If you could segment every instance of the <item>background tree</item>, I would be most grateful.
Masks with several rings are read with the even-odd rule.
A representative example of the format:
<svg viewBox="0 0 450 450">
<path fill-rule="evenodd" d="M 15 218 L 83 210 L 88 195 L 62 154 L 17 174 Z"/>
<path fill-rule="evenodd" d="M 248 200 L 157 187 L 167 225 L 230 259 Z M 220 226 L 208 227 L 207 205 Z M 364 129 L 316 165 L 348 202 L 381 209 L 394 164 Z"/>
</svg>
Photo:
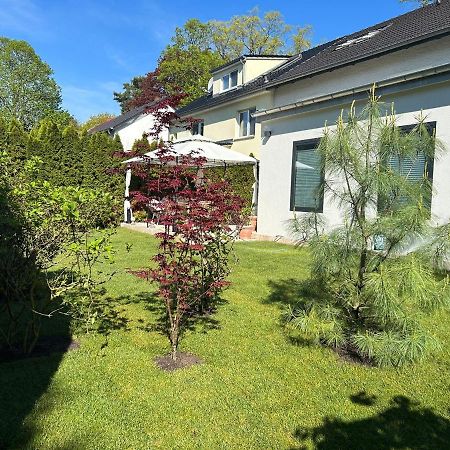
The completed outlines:
<svg viewBox="0 0 450 450">
<path fill-rule="evenodd" d="M 262 17 L 256 7 L 247 14 L 233 17 L 228 21 L 223 22 L 219 21 L 211 21 L 213 42 L 215 47 L 224 60 L 231 60 L 245 54 L 255 55 L 272 54 L 285 54 L 294 51 L 297 53 L 310 46 L 310 42 L 306 38 L 307 34 L 311 32 L 311 27 L 297 28 L 294 34 L 291 33 L 293 28 L 291 25 L 286 24 L 282 15 L 279 11 L 268 11 Z"/>
<path fill-rule="evenodd" d="M 193 46 L 186 50 L 180 49 L 173 46 L 168 46 L 164 52 L 159 62 L 159 80 L 164 85 L 165 89 L 169 95 L 174 95 L 183 93 L 184 97 L 180 105 L 181 106 L 203 95 L 207 92 L 207 88 L 208 82 L 211 76 L 211 70 L 224 62 L 218 53 L 207 50 L 201 50 Z"/>
<path fill-rule="evenodd" d="M 0 42 L 0 112 L 21 122 L 25 128 L 29 129 L 48 114 L 59 109 L 61 102 L 61 96 L 60 89 L 52 77 L 53 72 L 49 66 L 39 58 L 30 45 L 24 41 L 20 41 L 1 37 Z"/>
<path fill-rule="evenodd" d="M 428 225 L 431 185 L 425 172 L 423 178 L 415 181 L 410 179 L 411 167 L 421 167 L 423 161 L 432 160 L 439 145 L 433 134 L 429 134 L 423 116 L 412 131 L 402 131 L 397 125 L 395 114 L 384 116 L 378 98 L 374 95 L 360 116 L 352 106 L 346 119 L 341 113 L 335 131 L 326 130 L 319 147 L 326 176 L 325 189 L 345 214 L 345 222 L 343 226 L 311 240 L 312 278 L 303 286 L 301 302 L 289 314 L 290 322 L 318 342 L 340 349 L 381 365 L 400 365 L 420 358 L 433 343 L 432 336 L 420 327 L 420 314 L 448 303 L 447 279 L 440 281 L 435 275 L 436 266 L 428 253 L 430 248 L 436 248 L 436 239 L 430 237 L 426 249 L 418 245 L 424 236 L 432 236 Z"/>
<path fill-rule="evenodd" d="M 163 51 L 160 56 L 157 71 L 149 73 L 146 77 L 135 77 L 129 83 L 125 83 L 123 92 L 114 94 L 114 99 L 120 103 L 123 112 L 134 106 L 145 104 L 156 93 L 160 92 L 164 95 L 186 94 L 180 105 L 185 104 L 205 94 L 211 74 L 211 70 L 244 54 L 256 55 L 267 54 L 296 54 L 310 47 L 311 43 L 309 37 L 311 26 L 294 28 L 286 23 L 280 12 L 273 11 L 260 15 L 258 9 L 254 9 L 247 14 L 235 16 L 228 21 L 216 21 L 202 22 L 198 19 L 190 19 L 181 27 L 177 27 L 169 45 Z M 150 91 L 150 95 L 141 95 L 146 90 Z M 143 88 L 148 81 L 149 88 Z"/>
<path fill-rule="evenodd" d="M 141 92 L 140 84 L 144 77 L 145 76 L 137 76 L 132 78 L 132 80 L 123 84 L 123 92 L 113 92 L 114 100 L 118 102 L 121 108 L 121 112 L 122 114 L 128 111 L 128 103 L 140 94 Z"/>
<path fill-rule="evenodd" d="M 137 107 L 147 105 L 153 103 L 161 98 L 167 94 L 163 84 L 159 78 L 159 71 L 157 68 L 155 71 L 147 73 L 147 75 L 140 80 L 139 85 L 139 92 L 126 104 L 127 111 Z"/>
<path fill-rule="evenodd" d="M 80 129 L 82 132 L 86 132 L 92 128 L 96 126 L 100 125 L 116 117 L 115 116 L 115 115 L 111 113 L 103 112 L 105 113 L 101 113 L 94 115 L 90 116 L 82 125 L 81 123 Z"/>
</svg>

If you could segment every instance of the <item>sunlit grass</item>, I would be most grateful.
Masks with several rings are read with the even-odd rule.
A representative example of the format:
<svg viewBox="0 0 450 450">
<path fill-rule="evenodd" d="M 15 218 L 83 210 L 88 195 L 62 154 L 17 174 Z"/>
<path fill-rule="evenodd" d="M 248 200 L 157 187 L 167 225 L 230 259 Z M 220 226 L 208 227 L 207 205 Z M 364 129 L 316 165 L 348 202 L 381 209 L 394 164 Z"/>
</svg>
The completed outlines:
<svg viewBox="0 0 450 450">
<path fill-rule="evenodd" d="M 233 266 L 232 285 L 223 295 L 225 302 L 211 319 L 217 323 L 203 324 L 184 336 L 180 349 L 197 354 L 205 363 L 172 373 L 165 373 L 156 367 L 153 358 L 168 351 L 167 338 L 155 331 L 148 331 L 157 318 L 154 301 L 148 303 L 153 288 L 146 282 L 127 273 L 126 268 L 138 269 L 147 266 L 156 248 L 156 241 L 147 235 L 121 229 L 113 239 L 117 251 L 114 264 L 117 274 L 108 282 L 106 296 L 112 304 L 119 302 L 116 329 L 110 329 L 107 335 L 80 335 L 81 348 L 59 357 L 39 358 L 0 365 L 0 442 L 14 442 L 13 448 L 46 449 L 216 449 L 285 449 L 311 445 L 311 441 L 298 442 L 298 429 L 306 430 L 322 426 L 327 417 L 337 418 L 349 425 L 373 418 L 389 408 L 393 397 L 402 396 L 416 402 L 420 408 L 429 408 L 446 423 L 449 418 L 450 364 L 450 314 L 442 312 L 427 319 L 427 324 L 441 341 L 442 349 L 415 366 L 406 367 L 400 370 L 371 368 L 343 362 L 330 350 L 311 346 L 288 335 L 280 325 L 279 318 L 284 301 L 292 301 L 293 280 L 308 276 L 308 251 L 274 243 L 238 243 L 235 248 L 240 261 Z M 389 448 L 376 445 L 381 434 L 368 430 L 360 438 L 365 447 L 356 442 L 352 448 Z M 424 417 L 422 427 L 414 436 L 405 425 L 398 439 L 417 439 L 434 423 Z M 364 392 L 375 400 L 367 405 L 352 401 L 352 396 Z M 342 448 L 339 442 L 330 437 L 325 448 Z"/>
</svg>

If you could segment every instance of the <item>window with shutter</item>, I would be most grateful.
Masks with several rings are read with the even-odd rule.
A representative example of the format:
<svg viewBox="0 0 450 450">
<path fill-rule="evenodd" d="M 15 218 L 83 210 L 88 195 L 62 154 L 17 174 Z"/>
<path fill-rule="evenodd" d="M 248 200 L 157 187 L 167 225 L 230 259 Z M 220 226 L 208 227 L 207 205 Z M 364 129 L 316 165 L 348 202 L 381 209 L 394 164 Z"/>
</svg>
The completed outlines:
<svg viewBox="0 0 450 450">
<path fill-rule="evenodd" d="M 427 157 L 419 150 L 415 157 L 401 157 L 391 156 L 387 164 L 390 169 L 405 178 L 412 183 L 421 184 L 426 178 L 431 184 L 433 181 L 433 169 L 434 163 L 433 159 Z M 435 130 L 436 122 L 426 123 L 428 133 L 433 134 Z M 399 206 L 407 204 L 407 197 L 400 196 L 395 203 Z M 378 198 L 378 209 L 381 213 L 384 208 L 383 206 L 384 202 L 382 198 Z M 414 125 L 400 127 L 401 131 L 405 132 L 409 132 L 414 128 Z M 425 197 L 425 206 L 431 211 L 431 198 Z"/>
<path fill-rule="evenodd" d="M 291 193 L 291 210 L 295 211 L 314 212 L 323 212 L 323 199 L 324 193 L 323 186 L 324 176 L 319 153 L 317 149 L 319 142 L 319 138 L 314 140 L 299 142 L 294 144 Z"/>
</svg>

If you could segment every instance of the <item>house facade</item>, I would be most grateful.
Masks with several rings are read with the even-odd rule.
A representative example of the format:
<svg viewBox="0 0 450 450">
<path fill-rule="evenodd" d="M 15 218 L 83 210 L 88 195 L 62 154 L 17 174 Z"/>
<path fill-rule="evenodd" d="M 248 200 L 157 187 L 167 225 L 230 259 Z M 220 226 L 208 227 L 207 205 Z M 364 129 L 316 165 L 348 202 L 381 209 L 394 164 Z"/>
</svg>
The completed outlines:
<svg viewBox="0 0 450 450">
<path fill-rule="evenodd" d="M 354 101 L 359 108 L 366 104 L 370 89 L 375 85 L 377 95 L 381 97 L 388 112 L 394 102 L 399 126 L 417 124 L 417 117 L 422 113 L 448 151 L 433 160 L 431 215 L 436 224 L 450 221 L 450 82 L 450 0 L 442 0 L 306 51 L 287 60 L 243 86 L 233 97 L 217 102 L 212 94 L 208 108 L 201 111 L 205 118 L 205 131 L 208 124 L 212 134 L 208 137 L 219 139 L 223 114 L 235 112 L 254 101 L 256 109 L 250 114 L 255 119 L 253 145 L 259 147 L 254 153 L 259 158 L 258 235 L 270 237 L 281 236 L 290 237 L 287 224 L 292 217 L 315 211 L 322 215 L 329 230 L 343 223 L 346 213 L 339 208 L 326 193 L 317 203 L 307 195 L 321 179 L 321 173 L 316 150 L 326 124 L 331 128 L 343 109 L 348 109 Z M 314 171 L 306 173 L 302 165 L 303 160 L 311 162 Z M 198 104 L 209 104 L 203 97 L 189 106 Z"/>
<path fill-rule="evenodd" d="M 264 75 L 271 72 L 275 68 L 280 66 L 287 61 L 290 57 L 273 55 L 255 56 L 245 55 L 213 70 L 208 94 L 180 109 L 177 112 L 181 119 L 192 118 L 200 121 L 190 130 L 171 128 L 170 133 L 172 139 L 183 139 L 190 135 L 200 134 L 234 150 L 257 157 L 260 147 L 261 126 L 252 115 L 257 111 L 266 109 L 272 106 L 271 92 L 258 88 L 263 83 Z"/>
<path fill-rule="evenodd" d="M 131 151 L 133 145 L 135 141 L 142 138 L 143 134 L 147 134 L 153 131 L 155 124 L 155 119 L 152 114 L 146 112 L 151 105 L 145 105 L 133 109 L 121 115 L 90 129 L 88 133 L 106 132 L 113 137 L 119 135 L 124 151 Z M 164 129 L 160 134 L 159 139 L 168 140 L 169 136 L 169 129 Z M 154 137 L 149 137 L 149 141 L 154 140 Z"/>
<path fill-rule="evenodd" d="M 447 152 L 436 156 L 433 162 L 431 216 L 435 223 L 447 223 L 450 219 L 450 101 L 450 1 L 428 6 L 333 42 L 311 61 L 297 64 L 291 77 L 286 74 L 275 82 L 272 88 L 273 108 L 255 112 L 256 120 L 270 132 L 270 139 L 261 143 L 260 160 L 258 216 L 258 233 L 263 236 L 290 236 L 287 225 L 294 215 L 300 216 L 314 210 L 321 214 L 328 229 L 341 225 L 347 215 L 325 191 L 318 202 L 306 195 L 321 176 L 320 163 L 314 167 L 315 177 L 296 163 L 314 152 L 324 131 L 325 123 L 331 131 L 341 112 L 356 102 L 356 107 L 366 105 L 370 88 L 376 85 L 376 93 L 381 99 L 388 115 L 394 103 L 399 127 L 417 124 L 417 119 L 421 113 L 435 130 L 436 136 L 447 148 Z"/>
</svg>

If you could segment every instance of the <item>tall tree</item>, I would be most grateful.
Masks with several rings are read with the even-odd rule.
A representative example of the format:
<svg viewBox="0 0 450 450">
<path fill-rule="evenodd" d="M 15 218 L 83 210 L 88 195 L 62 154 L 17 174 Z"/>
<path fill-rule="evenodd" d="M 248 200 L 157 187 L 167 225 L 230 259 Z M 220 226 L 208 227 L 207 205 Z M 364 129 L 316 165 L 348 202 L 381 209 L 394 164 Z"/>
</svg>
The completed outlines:
<svg viewBox="0 0 450 450">
<path fill-rule="evenodd" d="M 159 80 L 165 87 L 166 92 L 170 95 L 175 95 L 181 93 L 185 95 L 180 105 L 185 104 L 205 94 L 212 69 L 221 65 L 224 61 L 218 53 L 207 50 L 202 50 L 194 46 L 189 47 L 186 51 L 174 46 L 168 46 L 164 52 L 159 64 Z"/>
<path fill-rule="evenodd" d="M 129 82 L 124 83 L 122 92 L 113 92 L 114 100 L 118 102 L 121 108 L 121 112 L 124 113 L 128 110 L 128 103 L 135 98 L 141 93 L 141 89 L 140 85 L 145 76 L 136 76 Z"/>
<path fill-rule="evenodd" d="M 211 21 L 213 42 L 215 47 L 221 56 L 226 60 L 230 60 L 245 54 L 255 55 L 289 53 L 293 50 L 298 52 L 310 46 L 310 42 L 306 39 L 306 35 L 311 31 L 311 27 L 297 28 L 292 36 L 293 27 L 285 22 L 282 14 L 278 11 L 268 11 L 262 17 L 256 7 L 247 14 L 239 16 L 234 16 L 231 20 L 223 22 L 219 21 Z"/>
<path fill-rule="evenodd" d="M 50 113 L 59 109 L 61 102 L 61 93 L 59 87 L 53 78 L 53 72 L 49 65 L 40 59 L 31 46 L 27 42 L 0 37 L 0 112 L 7 116 L 17 118 L 28 130 L 41 119 Z"/>
<path fill-rule="evenodd" d="M 162 98 L 166 93 L 164 86 L 159 79 L 159 71 L 157 68 L 155 71 L 147 73 L 145 77 L 143 77 L 139 84 L 139 93 L 127 103 L 127 111 L 137 107 L 146 105 L 154 102 Z"/>
</svg>

